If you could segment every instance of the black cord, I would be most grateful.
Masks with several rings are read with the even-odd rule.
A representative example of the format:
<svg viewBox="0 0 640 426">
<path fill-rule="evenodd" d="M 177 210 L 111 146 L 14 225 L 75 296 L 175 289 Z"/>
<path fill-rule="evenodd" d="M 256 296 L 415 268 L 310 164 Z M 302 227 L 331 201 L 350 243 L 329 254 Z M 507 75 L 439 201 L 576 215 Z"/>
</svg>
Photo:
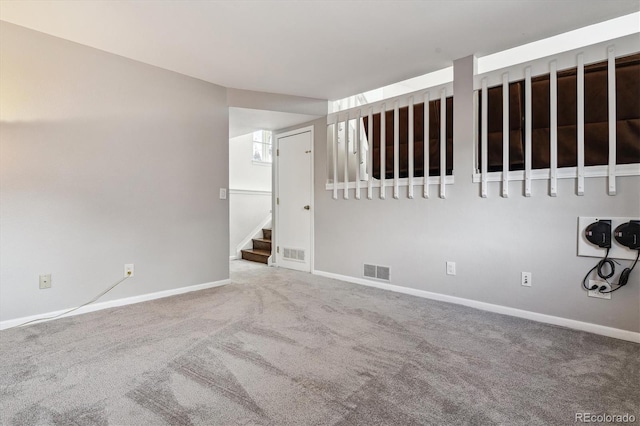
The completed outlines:
<svg viewBox="0 0 640 426">
<path fill-rule="evenodd" d="M 583 288 L 588 291 L 597 289 L 598 287 L 599 286 L 595 285 L 591 288 L 587 287 L 586 282 L 589 276 L 598 266 L 598 264 L 588 271 L 583 280 L 582 283 Z"/>
<path fill-rule="evenodd" d="M 620 275 L 619 282 L 613 284 L 618 286 L 618 287 L 609 291 L 599 291 L 603 294 L 608 294 L 618 290 L 627 284 L 631 273 L 637 264 L 640 257 L 640 251 L 639 249 L 635 260 L 631 267 L 632 268 L 625 268 Z"/>
<path fill-rule="evenodd" d="M 588 271 L 583 280 L 583 288 L 587 290 L 595 290 L 599 287 L 596 285 L 592 286 L 591 288 L 587 287 L 586 282 L 590 274 L 595 270 L 597 270 L 597 275 L 608 283 L 608 278 L 610 278 L 614 275 L 615 271 L 615 267 L 614 262 L 610 259 L 608 259 L 608 256 L 610 248 L 607 248 L 604 258 L 599 261 L 593 268 Z M 603 266 L 608 265 L 610 269 L 610 273 L 606 275 L 603 271 Z"/>
<path fill-rule="evenodd" d="M 597 272 L 598 276 L 606 281 L 610 278 L 615 274 L 615 266 L 612 260 L 608 259 L 609 249 L 608 247 L 604 258 L 599 261 L 597 265 Z M 610 269 L 610 274 L 604 274 L 603 270 L 604 265 L 608 265 Z"/>
</svg>

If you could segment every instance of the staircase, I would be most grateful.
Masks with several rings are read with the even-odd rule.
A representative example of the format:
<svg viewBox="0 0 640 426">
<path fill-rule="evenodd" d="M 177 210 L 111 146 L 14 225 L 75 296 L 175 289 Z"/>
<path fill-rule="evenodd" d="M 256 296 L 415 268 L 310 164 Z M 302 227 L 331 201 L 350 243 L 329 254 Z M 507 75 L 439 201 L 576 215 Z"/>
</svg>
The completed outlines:
<svg viewBox="0 0 640 426">
<path fill-rule="evenodd" d="M 268 264 L 268 259 L 271 255 L 272 247 L 271 237 L 272 229 L 262 229 L 263 237 L 261 238 L 256 238 L 252 239 L 253 247 L 252 249 L 241 250 L 242 255 L 242 259 L 261 263 Z"/>
</svg>

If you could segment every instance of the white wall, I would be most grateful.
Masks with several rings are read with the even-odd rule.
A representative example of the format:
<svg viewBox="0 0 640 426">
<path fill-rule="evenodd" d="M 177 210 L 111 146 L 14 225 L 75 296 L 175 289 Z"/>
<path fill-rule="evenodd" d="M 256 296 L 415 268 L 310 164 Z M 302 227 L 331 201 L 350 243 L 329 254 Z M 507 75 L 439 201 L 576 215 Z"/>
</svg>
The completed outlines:
<svg viewBox="0 0 640 426">
<path fill-rule="evenodd" d="M 271 212 L 272 168 L 270 164 L 253 162 L 252 158 L 253 140 L 253 135 L 251 133 L 233 138 L 229 142 L 229 157 L 230 165 L 229 174 L 230 231 L 229 250 L 229 256 L 235 256 L 237 247 Z"/>
<path fill-rule="evenodd" d="M 228 188 L 228 112 L 225 88 L 3 22 L 0 26 L 0 193 L 0 321 L 73 307 L 85 302 L 123 276 L 123 263 L 135 263 L 135 275 L 100 300 L 110 300 L 227 279 L 229 237 L 227 200 L 218 200 L 218 188 Z M 38 274 L 52 273 L 52 289 L 38 290 Z"/>
<path fill-rule="evenodd" d="M 255 238 L 254 233 L 257 228 L 261 226 L 266 218 L 271 216 L 271 211 L 272 203 L 271 192 L 266 193 L 243 191 L 236 191 L 232 190 L 229 195 L 230 207 L 230 239 L 229 256 L 236 256 L 238 250 L 246 247 L 237 247 L 247 238 Z M 257 231 L 257 237 L 263 237 L 259 229 Z M 252 247 L 250 241 L 248 247 Z"/>
<path fill-rule="evenodd" d="M 447 187 L 447 198 L 393 199 L 388 191 L 386 200 L 380 200 L 377 191 L 373 200 L 355 200 L 353 192 L 349 200 L 333 200 L 325 187 L 327 177 L 326 120 L 314 120 L 315 135 L 315 270 L 362 278 L 363 262 L 391 266 L 391 284 L 459 297 L 636 332 L 640 331 L 640 270 L 635 270 L 628 285 L 613 295 L 610 301 L 589 298 L 581 287 L 581 280 L 598 259 L 577 256 L 577 216 L 639 217 L 640 213 L 640 177 L 622 177 L 617 180 L 618 196 L 608 196 L 605 178 L 587 179 L 585 196 L 575 196 L 575 180 L 559 180 L 558 197 L 548 197 L 548 181 L 534 181 L 532 198 L 522 197 L 522 182 L 512 182 L 506 199 L 499 196 L 499 183 L 491 184 L 489 198 L 479 197 L 480 185 L 472 183 L 473 149 L 472 57 L 456 61 L 454 68 L 454 156 L 455 184 Z M 533 272 L 533 286 L 529 288 L 520 286 L 521 271 Z M 457 276 L 445 275 L 445 261 L 457 262 Z"/>
<path fill-rule="evenodd" d="M 229 139 L 229 162 L 233 165 L 229 170 L 229 188 L 237 190 L 271 191 L 271 163 L 255 163 L 252 158 L 253 140 L 253 135 L 250 133 L 245 135 Z"/>
</svg>

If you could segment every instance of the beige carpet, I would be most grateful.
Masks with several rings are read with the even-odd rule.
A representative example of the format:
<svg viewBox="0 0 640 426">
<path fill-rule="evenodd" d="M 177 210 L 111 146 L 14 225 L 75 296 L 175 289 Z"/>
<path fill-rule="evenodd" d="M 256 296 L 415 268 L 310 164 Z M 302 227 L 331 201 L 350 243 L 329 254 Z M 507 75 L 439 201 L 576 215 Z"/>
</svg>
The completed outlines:
<svg viewBox="0 0 640 426">
<path fill-rule="evenodd" d="M 285 425 L 540 424 L 573 424 L 576 412 L 631 414 L 640 419 L 640 345 L 481 311 L 350 284 L 305 274 L 235 261 L 232 267 L 232 285 L 0 332 L 0 420 L 2 424 L 119 425 Z"/>
</svg>

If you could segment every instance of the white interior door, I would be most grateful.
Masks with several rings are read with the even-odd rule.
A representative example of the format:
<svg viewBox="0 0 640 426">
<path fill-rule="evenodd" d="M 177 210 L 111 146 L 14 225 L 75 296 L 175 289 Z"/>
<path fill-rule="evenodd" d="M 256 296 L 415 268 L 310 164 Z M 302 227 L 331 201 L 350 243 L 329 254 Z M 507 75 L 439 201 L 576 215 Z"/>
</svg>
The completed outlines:
<svg viewBox="0 0 640 426">
<path fill-rule="evenodd" d="M 277 191 L 275 235 L 276 243 L 276 264 L 281 267 L 310 272 L 312 268 L 312 228 L 313 224 L 312 169 L 312 128 L 307 128 L 277 136 Z"/>
</svg>

